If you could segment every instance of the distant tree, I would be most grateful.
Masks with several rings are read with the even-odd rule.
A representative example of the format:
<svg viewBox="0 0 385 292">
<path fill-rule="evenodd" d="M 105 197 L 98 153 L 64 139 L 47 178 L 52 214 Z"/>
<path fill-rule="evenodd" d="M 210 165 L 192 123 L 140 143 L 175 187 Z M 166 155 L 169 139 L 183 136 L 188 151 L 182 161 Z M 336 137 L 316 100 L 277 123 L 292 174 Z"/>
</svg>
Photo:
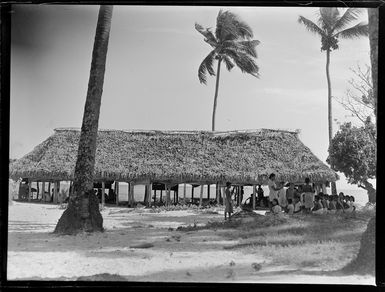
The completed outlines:
<svg viewBox="0 0 385 292">
<path fill-rule="evenodd" d="M 375 121 L 375 105 L 374 92 L 372 82 L 371 71 L 371 67 L 367 65 L 363 68 L 360 66 L 358 64 L 356 69 L 351 69 L 355 76 L 348 81 L 350 87 L 347 91 L 345 96 L 339 97 L 334 97 L 339 103 L 364 125 L 368 117 Z"/>
<path fill-rule="evenodd" d="M 244 73 L 248 73 L 258 78 L 259 68 L 255 62 L 257 55 L 255 47 L 260 43 L 258 40 L 250 40 L 253 36 L 252 30 L 248 24 L 240 20 L 238 16 L 228 11 L 224 11 L 220 10 L 217 17 L 216 29 L 214 34 L 209 27 L 205 29 L 200 25 L 196 23 L 195 29 L 205 37 L 204 41 L 208 43 L 213 49 L 205 58 L 200 65 L 198 71 L 198 78 L 201 83 L 206 84 L 207 77 L 207 73 L 212 76 L 216 76 L 216 83 L 212 119 L 212 131 L 215 131 L 215 119 L 217 103 L 219 83 L 221 63 L 224 62 L 229 72 L 235 65 Z M 216 73 L 214 72 L 213 64 L 216 59 L 218 61 Z"/>
<path fill-rule="evenodd" d="M 57 224 L 54 232 L 60 234 L 75 234 L 82 231 L 90 232 L 103 230 L 103 219 L 99 209 L 99 202 L 93 191 L 94 171 L 97 138 L 99 117 L 103 88 L 106 60 L 110 30 L 113 6 L 107 5 L 101 5 L 99 11 L 94 43 L 88 88 L 84 112 L 74 176 L 73 193 L 70 197 L 68 207 L 63 213 Z"/>
<path fill-rule="evenodd" d="M 340 126 L 340 130 L 335 135 L 329 148 L 329 154 L 327 161 L 335 171 L 339 171 L 343 173 L 351 184 L 356 184 L 367 191 L 369 200 L 372 203 L 376 202 L 376 191 L 372 184 L 368 180 L 376 178 L 376 165 L 377 161 L 376 156 L 376 139 L 376 128 L 369 118 L 368 118 L 364 126 L 358 127 L 352 126 L 351 123 L 345 123 Z"/>
<path fill-rule="evenodd" d="M 321 37 L 321 51 L 326 51 L 326 72 L 328 91 L 328 122 L 329 146 L 333 137 L 332 120 L 332 90 L 329 70 L 330 60 L 330 52 L 339 48 L 338 42 L 339 38 L 346 39 L 353 39 L 362 36 L 368 36 L 368 25 L 361 22 L 351 27 L 352 23 L 357 21 L 359 16 L 363 11 L 363 9 L 357 8 L 347 8 L 342 16 L 338 8 L 323 7 L 319 9 L 319 13 L 317 21 L 318 24 L 302 16 L 299 16 L 298 22 L 303 25 L 311 32 Z M 332 182 L 332 192 L 336 194 L 336 187 L 335 182 Z"/>
</svg>

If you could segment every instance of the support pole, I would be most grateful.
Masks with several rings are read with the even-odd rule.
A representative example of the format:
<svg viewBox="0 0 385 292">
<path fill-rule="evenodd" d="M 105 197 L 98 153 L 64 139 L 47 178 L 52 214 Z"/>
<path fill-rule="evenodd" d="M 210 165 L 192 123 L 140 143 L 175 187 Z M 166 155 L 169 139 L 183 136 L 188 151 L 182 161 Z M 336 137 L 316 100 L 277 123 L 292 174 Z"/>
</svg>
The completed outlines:
<svg viewBox="0 0 385 292">
<path fill-rule="evenodd" d="M 105 183 L 103 180 L 102 185 L 102 191 L 101 202 L 103 208 L 105 204 Z"/>
<path fill-rule="evenodd" d="M 210 184 L 207 184 L 207 197 L 209 201 L 210 199 Z"/>
<path fill-rule="evenodd" d="M 40 190 L 39 185 L 39 181 L 37 181 L 36 183 L 37 185 L 37 189 L 36 187 L 37 191 L 37 199 L 36 197 L 37 201 L 39 198 L 39 194 Z"/>
<path fill-rule="evenodd" d="M 129 187 L 130 193 L 130 206 L 133 207 L 134 207 L 135 202 L 134 195 L 134 184 L 132 181 L 130 184 L 130 189 Z"/>
<path fill-rule="evenodd" d="M 194 203 L 194 186 L 192 185 L 191 199 L 191 202 Z"/>
<path fill-rule="evenodd" d="M 117 181 L 115 181 L 115 189 L 116 203 L 117 207 L 119 204 L 119 182 Z"/>
<path fill-rule="evenodd" d="M 28 180 L 28 202 L 32 201 L 31 200 L 31 187 L 32 181 Z"/>
<path fill-rule="evenodd" d="M 186 183 L 184 183 L 183 194 L 183 198 L 185 201 L 186 197 Z"/>
<path fill-rule="evenodd" d="M 49 202 L 51 202 L 51 194 L 52 196 L 51 191 L 51 182 L 48 183 L 48 188 Z"/>
<path fill-rule="evenodd" d="M 253 185 L 253 189 L 252 204 L 252 209 L 255 210 L 256 204 L 256 185 Z"/>
<path fill-rule="evenodd" d="M 156 188 L 154 191 L 154 207 L 156 204 Z"/>
<path fill-rule="evenodd" d="M 160 202 L 163 202 L 163 191 L 161 188 L 160 193 Z"/>
<path fill-rule="evenodd" d="M 152 185 L 153 184 L 149 183 L 147 185 L 147 195 L 146 205 L 148 208 L 151 204 L 151 199 Z"/>
<path fill-rule="evenodd" d="M 220 184 L 216 183 L 216 198 L 217 204 L 218 206 L 220 202 L 219 195 L 220 191 L 219 190 L 219 185 Z"/>
<path fill-rule="evenodd" d="M 40 200 L 45 201 L 45 181 L 43 181 L 42 184 L 42 199 Z"/>
<path fill-rule="evenodd" d="M 57 187 L 57 183 L 55 180 L 54 184 L 54 188 L 53 199 L 53 203 L 56 204 L 58 203 L 58 194 Z"/>
<path fill-rule="evenodd" d="M 203 206 L 202 205 L 203 195 L 203 189 L 204 185 L 202 184 L 200 187 L 200 196 L 199 207 Z"/>
</svg>

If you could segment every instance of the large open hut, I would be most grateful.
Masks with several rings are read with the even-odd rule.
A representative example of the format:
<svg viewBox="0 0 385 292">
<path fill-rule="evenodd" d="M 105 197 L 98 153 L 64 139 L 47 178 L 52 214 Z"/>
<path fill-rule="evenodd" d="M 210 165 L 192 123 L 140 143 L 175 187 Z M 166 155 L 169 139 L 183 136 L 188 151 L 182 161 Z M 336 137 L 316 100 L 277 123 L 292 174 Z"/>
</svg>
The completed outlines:
<svg viewBox="0 0 385 292">
<path fill-rule="evenodd" d="M 151 205 L 157 198 L 157 191 L 164 192 L 162 199 L 166 204 L 175 203 L 179 200 L 178 184 L 190 184 L 194 187 L 208 185 L 216 185 L 216 192 L 211 197 L 220 203 L 226 181 L 235 186 L 252 186 L 255 194 L 255 186 L 267 184 L 269 173 L 275 173 L 278 181 L 302 183 L 307 176 L 317 187 L 325 192 L 327 184 L 338 179 L 337 174 L 321 161 L 299 140 L 298 131 L 290 131 L 262 129 L 255 130 L 217 132 L 199 131 L 145 131 L 99 130 L 98 134 L 94 180 L 96 185 L 102 189 L 102 203 L 104 203 L 105 189 L 114 186 L 116 197 L 116 204 L 119 204 L 119 184 L 128 183 L 127 200 L 129 207 L 134 205 L 134 185 L 145 185 L 144 204 Z M 80 130 L 71 128 L 57 128 L 54 133 L 25 156 L 10 164 L 10 178 L 17 180 L 21 178 L 29 182 L 28 200 L 30 199 L 31 183 L 35 182 L 44 194 L 45 183 L 54 184 L 53 202 L 57 202 L 58 187 L 61 181 L 73 181 Z M 203 187 L 200 187 L 199 204 L 203 202 Z M 170 197 L 170 191 L 174 191 L 174 199 Z M 186 186 L 182 195 L 186 198 Z"/>
</svg>

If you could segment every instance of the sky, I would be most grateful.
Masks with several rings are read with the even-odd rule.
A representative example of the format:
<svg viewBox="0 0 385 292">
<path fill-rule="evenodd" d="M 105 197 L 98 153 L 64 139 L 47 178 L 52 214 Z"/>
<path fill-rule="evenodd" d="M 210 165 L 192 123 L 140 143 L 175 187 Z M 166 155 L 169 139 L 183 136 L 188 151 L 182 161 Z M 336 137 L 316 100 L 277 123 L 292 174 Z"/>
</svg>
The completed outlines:
<svg viewBox="0 0 385 292">
<path fill-rule="evenodd" d="M 194 28 L 195 23 L 215 29 L 217 13 L 220 9 L 229 10 L 249 24 L 260 43 L 257 48 L 260 78 L 245 74 L 235 67 L 230 73 L 222 66 L 216 117 L 216 130 L 222 131 L 266 128 L 279 129 L 300 129 L 299 139 L 317 156 L 325 162 L 328 155 L 327 84 L 325 71 L 326 54 L 320 50 L 321 45 L 320 38 L 308 32 L 297 20 L 299 15 L 315 20 L 318 7 L 230 7 L 168 6 L 114 6 L 99 123 L 99 129 L 188 130 L 211 130 L 211 120 L 215 82 L 215 77 L 208 77 L 207 85 L 200 84 L 197 75 L 198 67 L 211 48 Z M 81 127 L 89 76 L 90 65 L 98 11 L 98 6 L 70 5 L 15 5 L 12 13 L 10 128 L 10 158 L 20 158 L 53 134 L 55 128 L 66 127 Z M 348 80 L 354 76 L 350 68 L 360 65 L 370 64 L 369 39 L 365 37 L 353 40 L 340 40 L 338 50 L 332 52 L 330 69 L 333 96 L 344 96 L 349 87 Z M 338 131 L 338 123 L 354 121 L 338 102 L 333 101 L 333 132 Z M 341 188 L 353 188 L 342 175 L 336 186 Z M 362 10 L 361 21 L 367 21 L 366 9 Z"/>
</svg>

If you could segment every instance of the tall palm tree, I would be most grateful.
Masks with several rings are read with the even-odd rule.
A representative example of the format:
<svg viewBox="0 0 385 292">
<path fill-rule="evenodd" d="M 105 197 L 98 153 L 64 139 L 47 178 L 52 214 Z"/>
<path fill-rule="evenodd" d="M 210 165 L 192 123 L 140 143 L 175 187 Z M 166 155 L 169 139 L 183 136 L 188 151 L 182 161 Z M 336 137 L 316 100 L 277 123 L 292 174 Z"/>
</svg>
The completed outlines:
<svg viewBox="0 0 385 292">
<path fill-rule="evenodd" d="M 90 74 L 81 130 L 78 152 L 74 175 L 73 194 L 70 198 L 68 207 L 63 213 L 59 220 L 54 232 L 61 234 L 75 234 L 81 231 L 99 231 L 103 230 L 103 219 L 99 211 L 99 202 L 93 191 L 93 185 L 95 158 L 99 116 L 104 79 L 106 59 L 112 16 L 113 6 L 109 5 L 100 5 L 93 50 Z"/>
<path fill-rule="evenodd" d="M 257 40 L 250 40 L 253 36 L 252 30 L 248 24 L 240 20 L 238 16 L 228 11 L 224 11 L 220 10 L 217 16 L 215 34 L 208 28 L 204 29 L 200 24 L 195 23 L 195 29 L 205 37 L 204 41 L 208 43 L 212 47 L 212 51 L 207 55 L 200 65 L 198 71 L 198 76 L 200 83 L 206 84 L 207 78 L 207 73 L 212 76 L 216 76 L 216 81 L 212 119 L 212 131 L 215 131 L 215 118 L 217 103 L 221 63 L 224 62 L 229 72 L 235 65 L 244 73 L 247 73 L 257 77 L 259 69 L 254 60 L 258 56 L 255 48 L 260 42 Z M 213 67 L 215 59 L 218 61 L 216 74 Z"/>
<path fill-rule="evenodd" d="M 377 93 L 378 87 L 377 89 L 378 83 L 378 40 L 379 12 L 379 8 L 368 8 L 368 15 L 369 33 L 370 49 L 371 63 L 372 77 L 373 87 L 373 91 L 375 106 L 375 115 L 377 119 L 377 97 L 378 99 Z"/>
<path fill-rule="evenodd" d="M 299 15 L 298 22 L 306 27 L 307 30 L 321 37 L 321 51 L 326 51 L 326 74 L 328 90 L 328 128 L 329 144 L 330 146 L 333 135 L 332 122 L 332 90 L 329 70 L 330 62 L 330 52 L 339 48 L 338 42 L 339 38 L 344 39 L 352 39 L 368 35 L 368 25 L 361 22 L 352 26 L 352 23 L 356 22 L 359 16 L 363 11 L 363 9 L 355 8 L 348 8 L 341 16 L 339 8 L 324 7 L 319 9 L 318 17 L 316 23 L 302 16 Z M 334 182 L 332 184 L 332 193 L 336 194 L 336 186 Z"/>
</svg>

